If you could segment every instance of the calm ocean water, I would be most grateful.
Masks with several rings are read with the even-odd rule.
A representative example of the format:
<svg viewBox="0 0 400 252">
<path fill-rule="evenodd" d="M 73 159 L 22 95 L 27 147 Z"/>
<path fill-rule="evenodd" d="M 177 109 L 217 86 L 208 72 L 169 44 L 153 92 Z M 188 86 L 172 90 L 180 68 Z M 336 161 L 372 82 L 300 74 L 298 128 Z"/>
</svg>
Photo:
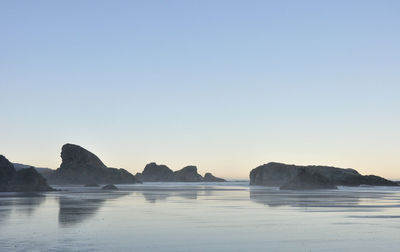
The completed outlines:
<svg viewBox="0 0 400 252">
<path fill-rule="evenodd" d="M 121 191 L 107 192 L 97 188 L 73 187 L 63 187 L 64 191 L 45 193 L 0 193 L 0 251 L 186 251 L 356 251 L 400 251 L 400 188 L 382 187 L 362 187 L 356 188 L 342 187 L 338 190 L 306 191 L 302 192 L 280 191 L 275 188 L 249 187 L 247 182 L 230 182 L 224 183 L 148 183 L 141 185 L 118 185 Z"/>
</svg>

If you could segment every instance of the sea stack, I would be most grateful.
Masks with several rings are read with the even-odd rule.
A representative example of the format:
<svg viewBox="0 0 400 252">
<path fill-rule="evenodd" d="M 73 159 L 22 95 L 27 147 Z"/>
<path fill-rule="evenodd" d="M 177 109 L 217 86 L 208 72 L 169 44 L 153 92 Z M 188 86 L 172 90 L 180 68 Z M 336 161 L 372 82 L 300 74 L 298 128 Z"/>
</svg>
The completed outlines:
<svg viewBox="0 0 400 252">
<path fill-rule="evenodd" d="M 133 175 L 124 169 L 109 168 L 94 154 L 78 145 L 70 144 L 65 144 L 62 148 L 61 154 L 62 162 L 59 168 L 53 173 L 49 175 L 49 179 L 50 183 L 59 184 L 110 184 L 133 183 L 140 183 L 140 181 Z"/>
<path fill-rule="evenodd" d="M 174 172 L 173 177 L 173 181 L 182 182 L 199 182 L 203 180 L 203 178 L 197 171 L 197 167 L 192 165 L 191 166 L 187 166 L 183 168 L 180 170 Z"/>
<path fill-rule="evenodd" d="M 250 184 L 254 185 L 273 186 L 282 187 L 282 189 L 307 189 L 305 188 L 314 189 L 311 187 L 320 188 L 332 188 L 332 186 L 358 186 L 362 185 L 383 186 L 398 186 L 398 184 L 389 180 L 373 175 L 363 176 L 353 169 L 347 169 L 325 166 L 298 166 L 272 162 L 258 167 L 254 169 L 250 172 Z"/>
<path fill-rule="evenodd" d="M 165 165 L 159 165 L 154 162 L 150 162 L 152 163 L 147 164 L 144 169 L 142 173 L 137 173 L 136 176 L 139 179 L 144 182 L 154 182 L 171 181 L 173 176 L 173 171 Z"/>
<path fill-rule="evenodd" d="M 196 166 L 190 165 L 183 168 L 177 171 L 173 171 L 165 165 L 159 165 L 153 162 L 146 165 L 142 173 L 137 173 L 136 176 L 139 179 L 146 182 L 206 182 L 223 182 L 226 180 L 214 176 L 210 173 L 206 173 L 204 178 L 199 174 Z"/>
</svg>

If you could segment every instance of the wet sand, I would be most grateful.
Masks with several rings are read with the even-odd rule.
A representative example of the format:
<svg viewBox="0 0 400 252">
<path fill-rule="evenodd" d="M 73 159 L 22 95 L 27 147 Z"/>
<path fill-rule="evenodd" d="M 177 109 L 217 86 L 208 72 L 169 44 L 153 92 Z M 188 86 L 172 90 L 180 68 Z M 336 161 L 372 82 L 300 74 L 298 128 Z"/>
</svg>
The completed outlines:
<svg viewBox="0 0 400 252">
<path fill-rule="evenodd" d="M 118 185 L 120 191 L 105 191 L 100 189 L 75 186 L 57 187 L 63 191 L 44 193 L 0 193 L 0 251 L 175 251 L 381 251 L 397 251 L 400 247 L 400 189 L 391 187 L 341 187 L 337 190 L 305 191 L 281 191 L 276 188 L 256 187 L 249 187 L 247 182 L 229 182 L 227 183 L 148 183 L 140 185 Z"/>
</svg>

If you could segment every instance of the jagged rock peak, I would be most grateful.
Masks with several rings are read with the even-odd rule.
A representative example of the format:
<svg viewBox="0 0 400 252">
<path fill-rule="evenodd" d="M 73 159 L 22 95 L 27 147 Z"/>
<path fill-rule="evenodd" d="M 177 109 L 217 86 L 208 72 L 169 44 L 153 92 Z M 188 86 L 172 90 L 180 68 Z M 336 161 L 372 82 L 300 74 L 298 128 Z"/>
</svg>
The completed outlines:
<svg viewBox="0 0 400 252">
<path fill-rule="evenodd" d="M 91 183 L 104 184 L 109 184 L 113 183 L 117 184 L 126 183 L 140 183 L 140 181 L 133 175 L 126 170 L 107 167 L 104 164 L 96 155 L 80 146 L 72 144 L 66 144 L 62 146 L 61 156 L 62 160 L 60 167 L 53 173 L 49 174 L 48 178 L 51 184 L 87 184 Z"/>
<path fill-rule="evenodd" d="M 192 165 L 184 167 L 180 170 L 174 172 L 174 176 L 173 179 L 174 181 L 189 182 L 199 182 L 203 180 L 203 178 L 197 171 L 197 167 Z"/>
<path fill-rule="evenodd" d="M 91 167 L 104 168 L 102 169 L 107 168 L 104 164 L 96 155 L 89 151 L 78 145 L 68 143 L 64 145 L 63 144 L 61 153 L 62 163 L 60 167 L 61 168 L 75 168 L 81 164 L 90 165 Z"/>
<path fill-rule="evenodd" d="M 150 162 L 152 163 L 147 164 L 144 169 L 142 173 L 137 173 L 136 176 L 139 180 L 147 182 L 171 181 L 173 176 L 173 171 L 165 165 L 159 165 L 154 162 Z"/>
<path fill-rule="evenodd" d="M 6 182 L 13 178 L 16 172 L 16 171 L 13 165 L 5 156 L 1 155 L 0 156 L 0 183 L 2 182 Z"/>
<path fill-rule="evenodd" d="M 158 172 L 172 173 L 173 171 L 167 166 L 162 164 L 158 165 L 157 163 L 153 162 L 152 162 L 148 164 L 144 167 L 143 174 L 149 173 Z"/>
<path fill-rule="evenodd" d="M 159 165 L 153 162 L 147 164 L 144 169 L 142 173 L 136 173 L 137 178 L 143 181 L 148 182 L 199 182 L 203 181 L 210 182 L 222 182 L 226 180 L 218 178 L 209 173 L 208 172 L 204 178 L 199 174 L 196 166 L 192 165 L 187 166 L 177 171 L 173 171 L 165 165 Z"/>
</svg>

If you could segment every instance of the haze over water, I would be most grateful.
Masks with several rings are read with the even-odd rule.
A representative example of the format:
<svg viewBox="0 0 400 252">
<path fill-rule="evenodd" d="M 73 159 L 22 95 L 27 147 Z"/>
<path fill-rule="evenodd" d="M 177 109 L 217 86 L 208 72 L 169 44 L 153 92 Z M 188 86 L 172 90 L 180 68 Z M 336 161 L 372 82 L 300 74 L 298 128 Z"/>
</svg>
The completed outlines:
<svg viewBox="0 0 400 252">
<path fill-rule="evenodd" d="M 400 247 L 400 189 L 393 187 L 341 187 L 337 190 L 305 191 L 283 191 L 276 188 L 249 186 L 247 182 L 220 183 L 148 183 L 140 185 L 119 185 L 120 191 L 109 191 L 75 186 L 58 188 L 66 191 L 27 194 L 15 193 L 0 193 L 0 237 L 1 251 L 175 251 L 349 251 L 397 251 Z"/>
</svg>

